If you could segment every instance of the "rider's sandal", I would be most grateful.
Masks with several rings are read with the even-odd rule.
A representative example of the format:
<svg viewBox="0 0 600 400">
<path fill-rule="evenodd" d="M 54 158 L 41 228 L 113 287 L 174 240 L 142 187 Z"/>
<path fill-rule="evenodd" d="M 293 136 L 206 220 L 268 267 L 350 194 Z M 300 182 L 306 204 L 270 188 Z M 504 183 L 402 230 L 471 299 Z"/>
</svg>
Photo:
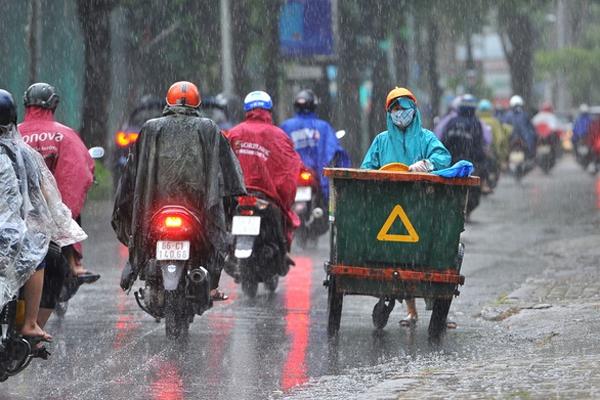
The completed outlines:
<svg viewBox="0 0 600 400">
<path fill-rule="evenodd" d="M 418 319 L 419 318 L 415 315 L 409 313 L 406 317 L 399 321 L 400 325 L 400 326 L 407 327 L 409 327 L 415 325 Z"/>
<path fill-rule="evenodd" d="M 447 321 L 447 324 L 446 322 L 447 329 L 456 329 L 457 327 L 457 323 L 453 321 Z"/>
<path fill-rule="evenodd" d="M 22 335 L 22 337 L 30 343 L 32 347 L 34 347 L 41 342 L 50 343 L 52 342 L 52 337 L 50 336 L 46 333 L 45 335 Z"/>
</svg>

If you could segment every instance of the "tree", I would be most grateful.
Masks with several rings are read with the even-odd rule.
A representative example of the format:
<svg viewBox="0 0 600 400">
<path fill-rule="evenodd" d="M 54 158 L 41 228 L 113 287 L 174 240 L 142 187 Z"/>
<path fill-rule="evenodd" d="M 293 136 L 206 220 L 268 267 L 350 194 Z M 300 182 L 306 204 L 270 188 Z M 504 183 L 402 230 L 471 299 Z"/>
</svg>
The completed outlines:
<svg viewBox="0 0 600 400">
<path fill-rule="evenodd" d="M 522 96 L 528 106 L 534 105 L 533 92 L 533 83 L 534 73 L 533 68 L 536 31 L 534 26 L 533 15 L 543 2 L 532 0 L 503 0 L 497 4 L 499 30 L 503 48 L 511 73 L 511 84 L 513 92 Z"/>
<path fill-rule="evenodd" d="M 97 145 L 103 145 L 105 136 L 108 129 L 107 124 L 108 107 L 111 91 L 111 63 L 110 12 L 116 4 L 116 0 L 77 0 L 78 16 L 84 39 L 85 53 L 85 69 L 82 120 L 80 131 L 83 140 L 88 146 Z"/>
</svg>

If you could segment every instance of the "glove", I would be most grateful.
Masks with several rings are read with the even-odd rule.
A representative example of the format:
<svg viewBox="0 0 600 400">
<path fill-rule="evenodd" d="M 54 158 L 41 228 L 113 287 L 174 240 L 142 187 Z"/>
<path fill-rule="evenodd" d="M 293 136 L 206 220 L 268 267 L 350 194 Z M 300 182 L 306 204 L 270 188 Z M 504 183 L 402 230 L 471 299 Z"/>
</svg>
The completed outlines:
<svg viewBox="0 0 600 400">
<path fill-rule="evenodd" d="M 432 168 L 430 170 L 430 163 L 426 160 L 420 160 L 410 165 L 408 170 L 411 172 L 421 172 L 425 173 L 430 171 Z"/>
</svg>

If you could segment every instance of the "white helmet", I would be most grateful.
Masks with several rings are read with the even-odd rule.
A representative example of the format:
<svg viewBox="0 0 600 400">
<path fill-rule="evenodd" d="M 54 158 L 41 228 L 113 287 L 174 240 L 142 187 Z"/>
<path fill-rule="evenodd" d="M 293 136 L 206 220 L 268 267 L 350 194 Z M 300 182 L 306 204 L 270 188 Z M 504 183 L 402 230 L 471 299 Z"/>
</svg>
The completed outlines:
<svg viewBox="0 0 600 400">
<path fill-rule="evenodd" d="M 589 111 L 589 107 L 586 103 L 582 103 L 579 107 L 579 111 L 582 113 L 588 113 Z"/>
<path fill-rule="evenodd" d="M 270 98 L 269 94 L 263 91 L 253 91 L 246 96 L 244 100 L 244 108 L 246 112 L 247 112 L 255 108 L 262 108 L 267 110 L 271 110 L 273 106 L 271 96 Z"/>
<path fill-rule="evenodd" d="M 509 103 L 510 107 L 514 107 L 521 106 L 521 108 L 524 104 L 523 98 L 521 96 L 517 95 L 513 95 L 510 99 Z"/>
</svg>

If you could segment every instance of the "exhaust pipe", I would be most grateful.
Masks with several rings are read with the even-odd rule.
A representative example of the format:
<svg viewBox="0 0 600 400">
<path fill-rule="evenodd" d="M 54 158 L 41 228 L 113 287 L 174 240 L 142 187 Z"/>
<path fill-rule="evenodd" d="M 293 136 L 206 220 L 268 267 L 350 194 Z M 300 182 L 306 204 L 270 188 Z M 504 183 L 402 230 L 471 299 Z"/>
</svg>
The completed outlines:
<svg viewBox="0 0 600 400">
<path fill-rule="evenodd" d="M 188 277 L 193 283 L 197 283 L 197 284 L 201 283 L 206 280 L 208 275 L 208 271 L 203 267 L 199 267 L 199 268 L 191 270 L 188 273 Z"/>
<path fill-rule="evenodd" d="M 324 213 L 323 209 L 319 207 L 316 207 L 312 212 L 312 216 L 314 219 L 318 219 L 323 217 Z"/>
</svg>

